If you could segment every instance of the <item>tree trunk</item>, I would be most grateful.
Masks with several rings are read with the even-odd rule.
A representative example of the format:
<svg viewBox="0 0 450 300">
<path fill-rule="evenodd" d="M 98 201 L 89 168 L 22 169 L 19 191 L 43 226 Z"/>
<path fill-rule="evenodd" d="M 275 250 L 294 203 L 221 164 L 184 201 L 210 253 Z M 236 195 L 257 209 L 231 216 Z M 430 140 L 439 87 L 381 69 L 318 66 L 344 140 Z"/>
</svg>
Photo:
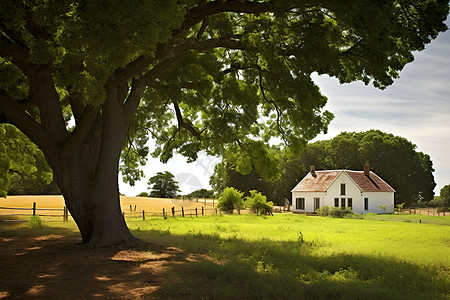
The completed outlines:
<svg viewBox="0 0 450 300">
<path fill-rule="evenodd" d="M 93 247 L 99 247 L 113 245 L 134 245 L 142 243 L 130 233 L 123 217 L 120 202 L 118 184 L 118 162 L 119 158 L 112 160 L 112 155 L 108 158 L 102 158 L 103 162 L 108 160 L 111 162 L 97 165 L 94 176 L 89 173 L 90 165 L 96 162 L 78 158 L 60 160 L 59 166 L 54 169 L 55 178 L 59 185 L 67 206 L 80 231 L 83 242 Z"/>
<path fill-rule="evenodd" d="M 144 243 L 132 235 L 129 230 L 122 214 L 118 184 L 118 172 L 120 155 L 123 141 L 126 136 L 128 128 L 128 122 L 123 116 L 116 98 L 111 96 L 103 105 L 102 110 L 79 148 L 62 151 L 56 157 L 46 157 L 54 171 L 54 175 L 64 197 L 66 204 L 80 231 L 83 242 L 93 247 L 99 247 L 113 245 L 135 245 Z"/>
</svg>

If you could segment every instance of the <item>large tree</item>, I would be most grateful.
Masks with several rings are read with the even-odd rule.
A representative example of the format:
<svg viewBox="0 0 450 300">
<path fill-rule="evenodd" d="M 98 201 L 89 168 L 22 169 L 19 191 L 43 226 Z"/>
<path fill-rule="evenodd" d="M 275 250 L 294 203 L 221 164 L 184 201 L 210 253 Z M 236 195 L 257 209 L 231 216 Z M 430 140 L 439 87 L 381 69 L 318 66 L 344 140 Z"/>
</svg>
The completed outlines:
<svg viewBox="0 0 450 300">
<path fill-rule="evenodd" d="M 272 161 L 264 147 L 271 135 L 281 137 L 286 143 L 297 149 L 326 128 L 333 115 L 322 110 L 327 100 L 309 77 L 314 72 L 336 76 L 342 83 L 360 80 L 380 88 L 391 84 L 405 64 L 413 60 L 413 51 L 420 51 L 446 27 L 443 22 L 448 14 L 448 1 L 438 0 L 414 1 L 372 1 L 368 0 L 334 1 L 257 1 L 219 0 L 75 1 L 65 0 L 31 1 L 1 0 L 0 8 L 0 120 L 15 125 L 42 150 L 85 242 L 93 246 L 139 242 L 131 235 L 121 214 L 118 186 L 119 159 L 125 162 L 121 169 L 131 183 L 143 174 L 137 168 L 149 150 L 144 146 L 150 134 L 157 142 L 153 154 L 166 162 L 175 150 L 194 161 L 200 149 L 206 149 L 208 154 L 221 155 L 224 143 L 240 149 L 240 160 L 245 167 L 251 159 L 256 167 Z"/>
<path fill-rule="evenodd" d="M 163 172 L 157 172 L 157 174 L 149 179 L 148 184 L 151 190 L 150 197 L 165 198 L 174 198 L 180 190 L 179 189 L 178 183 L 175 179 L 174 175 L 167 171 Z"/>
</svg>

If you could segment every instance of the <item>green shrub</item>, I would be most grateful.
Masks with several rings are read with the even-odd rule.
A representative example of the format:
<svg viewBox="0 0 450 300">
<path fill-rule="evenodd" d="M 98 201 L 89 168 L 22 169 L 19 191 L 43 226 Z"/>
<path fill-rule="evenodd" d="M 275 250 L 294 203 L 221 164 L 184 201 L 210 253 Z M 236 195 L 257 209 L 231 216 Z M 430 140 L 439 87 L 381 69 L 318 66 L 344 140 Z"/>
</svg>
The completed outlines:
<svg viewBox="0 0 450 300">
<path fill-rule="evenodd" d="M 331 207 L 325 205 L 315 211 L 321 216 L 330 216 L 334 218 L 341 218 L 348 217 L 351 215 L 353 215 L 353 211 L 349 208 L 345 208 Z"/>
<path fill-rule="evenodd" d="M 445 206 L 445 202 L 444 199 L 443 199 L 439 197 L 434 197 L 436 198 L 428 202 L 428 206 L 431 207 L 440 207 Z"/>
<path fill-rule="evenodd" d="M 334 218 L 344 218 L 345 216 L 353 214 L 353 211 L 349 208 L 339 208 L 333 207 L 331 210 L 330 215 Z"/>
<path fill-rule="evenodd" d="M 31 228 L 39 229 L 43 229 L 44 227 L 44 223 L 39 216 L 31 216 L 29 220 L 29 224 Z"/>
<path fill-rule="evenodd" d="M 331 207 L 330 207 L 326 205 L 323 206 L 316 210 L 316 213 L 321 216 L 329 216 L 331 211 Z"/>
<path fill-rule="evenodd" d="M 263 195 L 259 192 L 255 190 L 251 190 L 250 192 L 250 196 L 246 198 L 245 204 L 250 210 L 250 211 L 259 215 L 259 213 L 264 214 L 266 214 L 272 211 L 273 202 L 269 201 L 268 203 L 267 201 L 267 197 Z"/>
<path fill-rule="evenodd" d="M 237 209 L 238 213 L 240 213 L 240 211 L 244 206 L 243 197 L 243 193 L 238 190 L 231 187 L 227 187 L 222 193 L 219 197 L 218 200 L 217 208 L 222 211 L 231 213 L 232 214 L 234 209 Z"/>
</svg>

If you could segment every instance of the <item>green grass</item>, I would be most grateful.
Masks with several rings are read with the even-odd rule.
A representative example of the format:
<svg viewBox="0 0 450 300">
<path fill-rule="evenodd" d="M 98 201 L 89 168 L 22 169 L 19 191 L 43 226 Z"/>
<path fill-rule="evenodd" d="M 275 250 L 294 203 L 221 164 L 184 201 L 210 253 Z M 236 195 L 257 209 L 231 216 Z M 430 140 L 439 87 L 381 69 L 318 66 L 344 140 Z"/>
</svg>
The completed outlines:
<svg viewBox="0 0 450 300">
<path fill-rule="evenodd" d="M 127 223 L 134 234 L 144 240 L 164 246 L 174 246 L 185 250 L 186 260 L 169 262 L 158 297 L 174 299 L 182 298 L 199 299 L 428 299 L 450 299 L 450 217 L 436 217 L 405 215 L 367 215 L 362 219 L 340 219 L 286 214 L 273 216 L 235 215 L 188 218 L 150 218 L 144 221 L 136 219 L 127 219 Z M 27 236 L 53 234 L 74 234 L 75 226 L 73 222 L 47 222 L 41 227 L 26 223 L 10 224 L 0 223 L 0 236 Z"/>
<path fill-rule="evenodd" d="M 230 299 L 234 298 L 257 299 L 293 299 L 450 299 L 450 218 L 422 217 L 422 224 L 416 216 L 368 216 L 363 219 L 338 219 L 285 214 L 272 217 L 258 217 L 251 215 L 215 216 L 196 218 L 184 218 L 152 219 L 147 221 L 127 220 L 135 235 L 147 241 L 169 246 L 177 246 L 190 252 L 208 254 L 213 260 L 204 259 L 174 268 L 171 281 L 178 282 L 179 297 L 190 295 L 194 298 Z M 200 290 L 193 288 L 195 282 L 201 285 L 207 283 L 207 288 Z"/>
<path fill-rule="evenodd" d="M 16 216 L 0 216 L 0 237 L 34 237 L 54 234 L 63 235 L 75 234 L 79 235 L 77 228 L 74 222 L 64 222 L 60 221 L 56 222 L 46 222 L 37 216 L 32 217 Z"/>
</svg>

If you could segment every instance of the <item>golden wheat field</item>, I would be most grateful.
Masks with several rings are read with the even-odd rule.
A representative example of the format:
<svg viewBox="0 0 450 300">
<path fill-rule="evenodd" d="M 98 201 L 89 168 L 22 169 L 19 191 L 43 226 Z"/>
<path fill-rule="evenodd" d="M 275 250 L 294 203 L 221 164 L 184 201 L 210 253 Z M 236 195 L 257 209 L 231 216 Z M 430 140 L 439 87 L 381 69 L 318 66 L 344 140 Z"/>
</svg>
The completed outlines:
<svg viewBox="0 0 450 300">
<path fill-rule="evenodd" d="M 190 200 L 156 198 L 144 197 L 134 197 L 120 196 L 122 210 L 126 213 L 132 211 L 141 212 L 143 211 L 151 213 L 162 213 L 163 207 L 168 214 L 173 206 L 177 211 L 182 207 L 186 210 L 204 207 L 212 208 L 213 204 L 212 200 L 206 200 L 202 199 L 189 201 Z M 30 209 L 33 207 L 33 203 L 36 202 L 36 207 L 38 211 L 42 209 L 62 209 L 64 206 L 64 200 L 62 196 L 46 195 L 41 195 L 37 196 L 9 196 L 6 198 L 0 198 L 0 215 L 22 214 L 26 211 L 19 209 L 24 208 Z M 20 208 L 18 209 L 9 209 L 11 208 Z"/>
</svg>

